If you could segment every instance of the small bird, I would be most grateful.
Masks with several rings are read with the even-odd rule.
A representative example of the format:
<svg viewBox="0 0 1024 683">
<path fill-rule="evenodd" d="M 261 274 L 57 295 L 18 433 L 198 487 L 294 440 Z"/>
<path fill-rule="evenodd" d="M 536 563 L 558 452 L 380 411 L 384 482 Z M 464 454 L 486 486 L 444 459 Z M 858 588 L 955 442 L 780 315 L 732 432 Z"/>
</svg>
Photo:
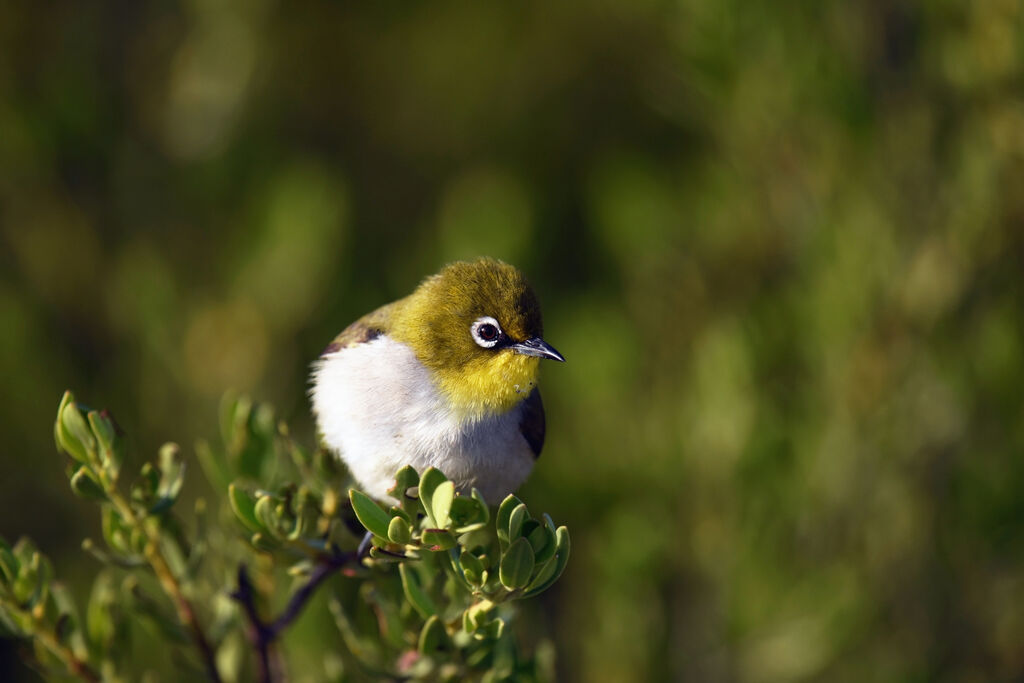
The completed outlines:
<svg viewBox="0 0 1024 683">
<path fill-rule="evenodd" d="M 445 474 L 462 493 L 476 487 L 489 503 L 497 503 L 526 479 L 541 451 L 545 435 L 544 411 L 537 383 L 540 359 L 566 360 L 542 338 L 542 317 L 536 296 L 519 269 L 497 260 L 485 258 L 470 262 L 455 262 L 423 281 L 412 294 L 369 313 L 344 329 L 313 364 L 311 397 L 317 424 L 325 444 L 343 459 L 362 491 L 380 500 L 387 500 L 397 470 L 409 464 L 421 473 L 431 465 Z"/>
</svg>

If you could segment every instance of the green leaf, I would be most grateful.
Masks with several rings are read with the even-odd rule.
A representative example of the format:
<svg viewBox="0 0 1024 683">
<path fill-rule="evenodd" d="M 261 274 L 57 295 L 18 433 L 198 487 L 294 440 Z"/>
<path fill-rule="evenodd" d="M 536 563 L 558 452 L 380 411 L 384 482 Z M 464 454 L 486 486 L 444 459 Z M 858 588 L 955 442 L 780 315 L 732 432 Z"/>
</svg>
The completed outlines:
<svg viewBox="0 0 1024 683">
<path fill-rule="evenodd" d="M 20 570 L 11 588 L 17 603 L 23 607 L 32 608 L 41 603 L 45 603 L 49 590 L 49 584 L 53 573 L 51 565 L 33 545 L 24 538 L 16 547 L 15 552 L 23 557 L 20 564 Z"/>
<path fill-rule="evenodd" d="M 149 510 L 150 514 L 159 514 L 170 508 L 176 501 L 183 486 L 185 465 L 180 456 L 179 447 L 173 443 L 166 443 L 160 449 L 158 459 L 158 465 L 160 472 L 160 477 L 156 492 L 156 498 Z"/>
<path fill-rule="evenodd" d="M 96 476 L 88 466 L 82 464 L 72 476 L 70 481 L 70 485 L 74 493 L 82 498 L 101 501 L 107 501 L 108 497 L 101 483 Z"/>
<path fill-rule="evenodd" d="M 66 391 L 59 406 L 55 427 L 55 437 L 59 448 L 76 460 L 84 464 L 90 462 L 90 455 L 95 453 L 95 440 L 86 422 L 74 401 L 70 391 Z"/>
<path fill-rule="evenodd" d="M 144 558 L 140 556 L 127 556 L 119 554 L 110 554 L 98 548 L 92 539 L 87 538 L 82 541 L 81 546 L 82 550 L 86 552 L 105 565 L 110 565 L 128 569 L 133 569 L 143 566 L 147 563 Z"/>
<path fill-rule="evenodd" d="M 398 563 L 415 558 L 408 554 L 389 551 L 375 545 L 370 547 L 369 552 L 369 556 L 373 559 L 381 562 L 392 563 Z"/>
<path fill-rule="evenodd" d="M 118 447 L 119 440 L 116 428 L 108 412 L 94 410 L 87 414 L 89 425 L 99 444 L 99 453 L 101 465 L 112 477 L 116 477 L 119 471 L 123 454 L 123 449 Z"/>
<path fill-rule="evenodd" d="M 488 514 L 486 505 L 472 497 L 456 496 L 452 503 L 450 515 L 456 533 L 463 534 L 481 528 L 486 525 Z"/>
<path fill-rule="evenodd" d="M 257 532 L 267 531 L 255 515 L 255 509 L 256 499 L 250 493 L 240 486 L 232 482 L 228 487 L 229 501 L 231 508 L 235 515 L 249 531 Z"/>
<path fill-rule="evenodd" d="M 91 410 L 87 414 L 89 425 L 98 441 L 101 449 L 111 451 L 116 434 L 113 426 L 108 417 L 101 415 L 99 411 Z"/>
<path fill-rule="evenodd" d="M 66 390 L 63 395 L 59 403 L 57 412 L 54 423 L 54 434 L 55 444 L 58 450 L 67 453 L 81 462 L 84 462 L 84 452 L 81 458 L 69 448 L 66 442 L 71 436 L 67 434 L 62 422 L 61 415 L 65 408 L 74 402 L 74 396 L 70 390 Z"/>
<path fill-rule="evenodd" d="M 289 538 L 295 540 L 315 532 L 320 513 L 321 504 L 316 495 L 307 487 L 303 485 L 299 489 L 295 499 L 296 515 L 296 524 Z"/>
<path fill-rule="evenodd" d="M 276 436 L 276 425 L 272 412 L 268 406 L 254 405 L 249 397 L 226 394 L 221 405 L 221 429 L 225 450 L 225 459 L 231 471 L 238 475 L 260 481 L 265 481 L 264 465 L 273 459 L 268 456 L 274 453 L 273 443 Z"/>
<path fill-rule="evenodd" d="M 432 615 L 426 621 L 420 632 L 418 643 L 418 651 L 424 655 L 429 655 L 440 649 L 448 644 L 449 639 L 443 623 L 437 615 Z"/>
<path fill-rule="evenodd" d="M 277 539 L 282 539 L 290 535 L 297 521 L 283 498 L 265 493 L 257 498 L 254 511 L 256 517 L 269 535 Z"/>
<path fill-rule="evenodd" d="M 473 633 L 481 626 L 489 622 L 495 607 L 494 603 L 486 599 L 473 604 L 463 612 L 463 629 L 468 633 Z"/>
<path fill-rule="evenodd" d="M 543 563 L 537 563 L 533 577 L 524 590 L 521 597 L 525 597 L 536 594 L 534 591 L 543 586 L 547 586 L 554 577 L 558 566 L 558 557 L 554 555 Z"/>
<path fill-rule="evenodd" d="M 127 598 L 127 607 L 133 613 L 148 619 L 156 626 L 165 637 L 173 643 L 183 644 L 189 642 L 189 636 L 175 615 L 171 613 L 163 605 L 147 595 L 141 588 L 134 577 L 130 577 L 125 582 L 123 590 Z"/>
<path fill-rule="evenodd" d="M 104 506 L 102 516 L 102 532 L 107 545 L 114 551 L 123 555 L 132 556 L 136 555 L 133 549 L 131 530 L 117 511 L 112 506 Z"/>
<path fill-rule="evenodd" d="M 421 502 L 428 519 L 429 526 L 436 528 L 441 526 L 434 517 L 433 500 L 435 493 L 439 486 L 448 481 L 444 474 L 430 466 L 423 474 L 420 479 L 419 486 L 419 498 Z"/>
<path fill-rule="evenodd" d="M 0 573 L 0 577 L 5 585 L 10 585 L 16 578 L 20 570 L 20 563 L 8 544 L 5 539 L 0 538 Z"/>
<path fill-rule="evenodd" d="M 532 574 L 535 562 L 533 551 L 528 541 L 524 538 L 518 538 L 510 544 L 508 549 L 502 556 L 499 569 L 499 580 L 506 589 L 513 590 L 525 587 L 528 583 Z"/>
<path fill-rule="evenodd" d="M 450 514 L 451 509 L 455 496 L 454 482 L 446 481 L 439 484 L 434 490 L 430 500 L 431 511 L 432 511 L 437 528 L 448 528 L 451 519 Z"/>
<path fill-rule="evenodd" d="M 421 541 L 422 545 L 432 552 L 447 550 L 456 545 L 456 540 L 450 532 L 444 529 L 427 529 L 422 532 Z"/>
<path fill-rule="evenodd" d="M 413 518 L 404 510 L 400 507 L 396 506 L 391 506 L 388 510 L 388 514 L 393 518 L 397 516 L 405 520 L 408 524 L 413 525 Z"/>
<path fill-rule="evenodd" d="M 535 562 L 540 565 L 548 561 L 556 552 L 556 534 L 547 527 L 537 524 L 537 526 L 524 536 L 529 542 L 534 552 L 535 558 Z"/>
<path fill-rule="evenodd" d="M 66 624 L 67 632 L 61 634 L 63 643 L 70 647 L 73 652 L 80 658 L 84 660 L 89 658 L 89 653 L 81 626 L 81 620 L 79 616 L 76 601 L 69 588 L 60 582 L 53 580 L 50 584 L 50 593 L 52 597 L 52 607 L 55 611 Z"/>
<path fill-rule="evenodd" d="M 523 503 L 515 496 L 511 494 L 503 500 L 498 509 L 496 520 L 496 532 L 503 552 L 507 548 L 511 540 L 508 533 L 509 523 L 513 510 Z"/>
<path fill-rule="evenodd" d="M 219 408 L 219 422 L 221 438 L 226 447 L 230 448 L 235 437 L 235 431 L 237 427 L 236 412 L 240 399 L 238 395 L 230 391 L 225 393 L 222 397 Z M 248 419 L 247 413 L 244 419 Z"/>
<path fill-rule="evenodd" d="M 78 404 L 72 403 L 66 407 L 62 415 L 62 420 L 68 432 L 80 445 L 85 455 L 86 460 L 91 463 L 97 462 L 97 449 L 96 440 Z"/>
<path fill-rule="evenodd" d="M 470 552 L 465 551 L 460 554 L 459 563 L 463 573 L 467 581 L 474 586 L 482 585 L 485 568 L 480 559 Z"/>
<path fill-rule="evenodd" d="M 21 638 L 26 636 L 30 633 L 31 625 L 31 617 L 27 614 L 23 620 L 16 614 L 4 609 L 2 604 L 0 604 L 0 637 L 8 638 L 9 637 Z"/>
<path fill-rule="evenodd" d="M 395 485 L 386 492 L 397 500 L 402 501 L 405 497 L 408 489 L 418 486 L 420 479 L 418 474 L 412 466 L 406 465 L 396 475 Z"/>
<path fill-rule="evenodd" d="M 430 596 L 425 592 L 420 584 L 418 574 L 406 563 L 400 563 L 399 570 L 404 592 L 408 601 L 424 619 L 437 614 L 438 610 Z"/>
<path fill-rule="evenodd" d="M 474 633 L 474 637 L 478 639 L 497 640 L 504 634 L 505 622 L 500 618 L 496 618 L 479 626 L 478 626 Z"/>
<path fill-rule="evenodd" d="M 544 591 L 559 579 L 567 564 L 570 553 L 570 541 L 568 529 L 564 525 L 556 530 L 556 555 L 548 562 L 551 567 L 549 572 L 547 567 L 541 570 L 521 597 L 526 598 L 532 597 Z"/>
<path fill-rule="evenodd" d="M 251 536 L 250 543 L 255 549 L 263 551 L 272 552 L 278 550 L 280 547 L 280 543 L 271 536 L 269 530 L 264 533 L 256 533 Z"/>
<path fill-rule="evenodd" d="M 522 536 L 523 526 L 529 518 L 528 512 L 525 504 L 519 504 L 512 512 L 509 519 L 508 528 L 508 535 L 509 543 L 513 542 Z"/>
<path fill-rule="evenodd" d="M 195 452 L 201 468 L 210 483 L 218 493 L 231 485 L 231 476 L 222 450 L 213 448 L 207 440 L 201 439 L 195 443 Z"/>
<path fill-rule="evenodd" d="M 22 566 L 26 565 L 32 562 L 34 557 L 37 553 L 37 549 L 31 538 L 25 537 L 21 537 L 15 545 L 12 550 L 14 554 Z"/>
<path fill-rule="evenodd" d="M 142 465 L 138 479 L 134 481 L 131 487 L 131 496 L 133 501 L 147 508 L 151 505 L 156 496 L 156 492 L 160 482 L 160 474 L 156 467 L 151 463 L 147 462 Z"/>
<path fill-rule="evenodd" d="M 394 516 L 389 523 L 386 538 L 392 542 L 401 545 L 405 545 L 411 543 L 412 539 L 412 529 L 409 523 L 400 516 Z"/>
<path fill-rule="evenodd" d="M 340 484 L 346 473 L 340 459 L 335 455 L 323 448 L 318 448 L 314 453 L 312 457 L 313 463 L 313 475 L 317 481 L 322 482 L 333 488 L 337 485 L 340 489 Z"/>
<path fill-rule="evenodd" d="M 86 610 L 86 630 L 90 641 L 99 647 L 102 652 L 108 652 L 113 645 L 117 634 L 118 598 L 118 594 L 113 582 L 113 577 L 110 572 L 104 571 L 97 576 L 94 582 L 91 595 Z"/>
<path fill-rule="evenodd" d="M 384 539 L 388 538 L 388 532 L 390 521 L 390 517 L 378 504 L 365 494 L 355 489 L 351 489 L 349 493 L 354 512 L 362 525 L 373 534 Z"/>
<path fill-rule="evenodd" d="M 480 509 L 482 510 L 483 516 L 482 522 L 485 524 L 489 521 L 490 515 L 489 506 L 478 489 L 474 487 L 471 490 L 471 498 L 477 502 Z"/>
<path fill-rule="evenodd" d="M 60 671 L 64 666 L 62 661 L 54 652 L 47 648 L 39 638 L 34 638 L 31 642 L 31 648 L 32 656 L 38 664 L 41 669 L 45 671 Z"/>
</svg>

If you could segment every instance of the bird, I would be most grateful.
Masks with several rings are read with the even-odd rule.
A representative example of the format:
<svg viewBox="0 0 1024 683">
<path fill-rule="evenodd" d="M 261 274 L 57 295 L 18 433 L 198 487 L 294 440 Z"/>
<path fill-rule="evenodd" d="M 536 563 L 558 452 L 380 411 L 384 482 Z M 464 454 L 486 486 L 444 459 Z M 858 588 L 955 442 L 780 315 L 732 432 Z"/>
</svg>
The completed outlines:
<svg viewBox="0 0 1024 683">
<path fill-rule="evenodd" d="M 390 501 L 397 471 L 409 464 L 421 473 L 430 466 L 442 471 L 460 493 L 468 494 L 475 488 L 489 504 L 495 504 L 524 483 L 542 449 L 546 431 L 545 414 L 537 379 L 541 359 L 565 362 L 565 357 L 543 339 L 542 318 L 538 298 L 518 268 L 493 258 L 453 262 L 421 282 L 411 294 L 368 313 L 338 334 L 313 364 L 310 395 L 319 434 L 326 447 L 342 458 L 360 490 L 380 501 Z"/>
</svg>

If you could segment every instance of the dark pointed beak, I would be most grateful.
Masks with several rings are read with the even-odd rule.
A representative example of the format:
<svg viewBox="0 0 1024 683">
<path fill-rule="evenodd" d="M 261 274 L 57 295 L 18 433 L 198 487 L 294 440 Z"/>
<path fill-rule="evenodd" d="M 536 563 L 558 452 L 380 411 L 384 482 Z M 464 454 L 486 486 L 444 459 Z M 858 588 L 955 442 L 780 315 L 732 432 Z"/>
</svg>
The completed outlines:
<svg viewBox="0 0 1024 683">
<path fill-rule="evenodd" d="M 512 344 L 511 348 L 517 353 L 530 356 L 555 360 L 563 363 L 566 359 L 555 349 L 538 336 L 525 341 Z"/>
</svg>

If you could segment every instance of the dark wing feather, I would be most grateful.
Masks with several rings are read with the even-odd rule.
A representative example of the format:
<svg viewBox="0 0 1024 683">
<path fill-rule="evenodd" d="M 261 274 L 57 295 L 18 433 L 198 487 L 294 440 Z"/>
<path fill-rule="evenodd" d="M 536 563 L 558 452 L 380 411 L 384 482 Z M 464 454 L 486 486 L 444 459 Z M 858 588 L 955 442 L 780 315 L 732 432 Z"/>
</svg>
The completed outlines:
<svg viewBox="0 0 1024 683">
<path fill-rule="evenodd" d="M 522 434 L 530 446 L 535 458 L 539 457 L 544 443 L 546 428 L 544 409 L 539 389 L 535 388 L 523 403 L 523 409 L 519 426 Z"/>
<path fill-rule="evenodd" d="M 398 302 L 393 302 L 373 311 L 346 327 L 321 353 L 321 358 L 345 348 L 368 342 L 387 332 L 391 309 Z"/>
</svg>

